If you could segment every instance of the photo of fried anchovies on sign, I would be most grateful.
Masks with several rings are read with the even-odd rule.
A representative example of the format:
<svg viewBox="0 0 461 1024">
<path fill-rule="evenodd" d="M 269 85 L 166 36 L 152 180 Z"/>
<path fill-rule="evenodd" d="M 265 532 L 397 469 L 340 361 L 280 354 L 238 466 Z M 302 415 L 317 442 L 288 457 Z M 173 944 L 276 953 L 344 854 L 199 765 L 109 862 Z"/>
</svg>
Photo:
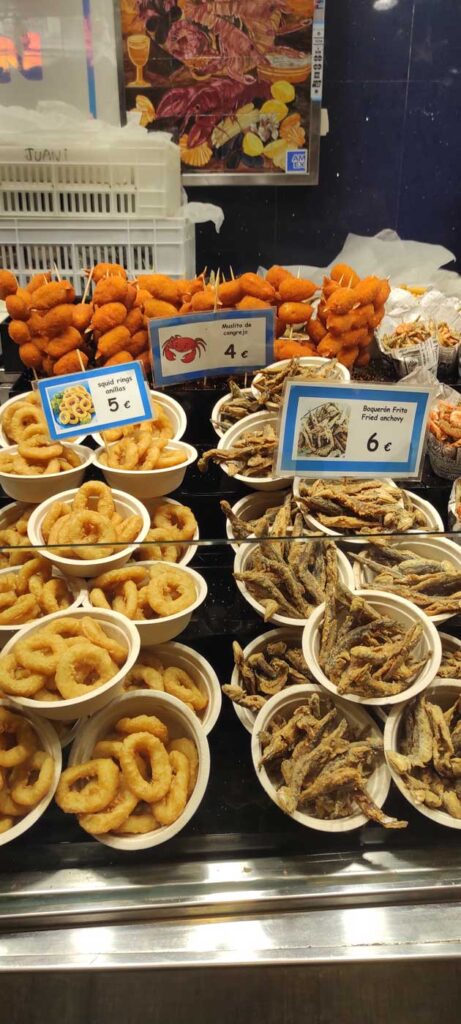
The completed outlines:
<svg viewBox="0 0 461 1024">
<path fill-rule="evenodd" d="M 297 457 L 318 458 L 340 458 L 344 456 L 346 451 L 350 410 L 349 406 L 330 401 L 321 404 L 302 416 L 297 442 Z"/>
</svg>

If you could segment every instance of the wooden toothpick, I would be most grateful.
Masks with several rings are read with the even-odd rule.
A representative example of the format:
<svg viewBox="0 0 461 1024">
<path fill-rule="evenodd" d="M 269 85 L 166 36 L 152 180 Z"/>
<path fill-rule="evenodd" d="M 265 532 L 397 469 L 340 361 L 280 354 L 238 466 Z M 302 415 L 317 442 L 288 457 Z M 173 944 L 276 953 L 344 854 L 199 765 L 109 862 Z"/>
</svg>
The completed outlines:
<svg viewBox="0 0 461 1024">
<path fill-rule="evenodd" d="M 94 267 L 92 267 L 89 275 L 87 279 L 84 291 L 82 298 L 83 305 L 86 301 L 88 294 L 89 296 L 89 291 L 91 284 L 92 279 L 94 270 Z"/>
</svg>

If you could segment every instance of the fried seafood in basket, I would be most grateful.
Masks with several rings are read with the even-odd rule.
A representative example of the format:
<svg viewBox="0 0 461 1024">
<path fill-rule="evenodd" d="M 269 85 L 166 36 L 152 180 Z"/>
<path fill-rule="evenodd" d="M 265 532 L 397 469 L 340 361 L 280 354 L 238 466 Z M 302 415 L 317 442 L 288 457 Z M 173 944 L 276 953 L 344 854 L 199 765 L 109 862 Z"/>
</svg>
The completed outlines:
<svg viewBox="0 0 461 1024">
<path fill-rule="evenodd" d="M 360 480 L 344 479 L 340 480 L 318 479 L 312 482 L 306 480 L 301 482 L 299 488 L 299 505 L 311 514 L 324 526 L 334 531 L 361 534 L 403 532 L 428 526 L 428 521 L 424 512 L 414 504 L 410 493 L 383 480 Z"/>
<path fill-rule="evenodd" d="M 50 701 L 68 700 L 83 696 L 107 682 L 120 671 L 129 654 L 127 648 L 108 635 L 102 626 L 91 616 L 78 617 L 66 616 L 49 622 L 41 628 L 24 636 L 20 634 L 11 652 L 0 657 L 0 691 L 7 695 Z"/>
<path fill-rule="evenodd" d="M 442 550 L 439 559 L 424 557 L 415 552 L 390 544 L 384 539 L 378 538 L 369 543 L 366 550 L 354 556 L 361 565 L 369 569 L 375 574 L 371 584 L 363 583 L 364 588 L 382 590 L 394 593 L 411 601 L 423 610 L 430 617 L 446 614 L 454 614 L 461 610 L 461 572 L 448 560 L 443 558 Z"/>
<path fill-rule="evenodd" d="M 146 567 L 140 564 L 126 566 L 108 571 L 93 579 L 89 597 L 93 607 L 114 610 L 135 621 L 159 618 L 176 614 L 190 607 L 197 600 L 197 590 L 192 575 L 175 565 L 159 562 Z"/>
<path fill-rule="evenodd" d="M 195 787 L 198 770 L 198 752 L 193 741 L 185 737 L 171 739 L 166 725 L 154 714 L 120 718 L 115 724 L 114 731 L 96 743 L 90 760 L 67 768 L 62 774 L 55 796 L 56 802 L 64 812 L 76 814 L 81 827 L 90 834 L 141 835 L 173 824 L 183 812 Z"/>
<path fill-rule="evenodd" d="M 90 481 L 80 486 L 71 502 L 56 501 L 49 508 L 42 522 L 41 530 L 45 543 L 61 556 L 74 559 L 91 560 L 109 556 L 121 547 L 124 547 L 136 540 L 143 525 L 141 515 L 133 514 L 123 519 L 116 509 L 110 486 L 98 481 Z"/>
<path fill-rule="evenodd" d="M 335 820 L 361 813 L 387 828 L 403 828 L 408 823 L 388 817 L 374 802 L 367 790 L 367 783 L 374 770 L 383 761 L 383 743 L 378 737 L 353 727 L 333 701 L 318 692 L 313 692 L 288 718 L 279 713 L 269 722 L 268 727 L 260 736 L 262 754 L 260 765 L 265 767 L 277 792 L 277 803 L 288 815 L 300 810 L 315 818 Z"/>
<path fill-rule="evenodd" d="M 0 789 L 0 833 L 6 833 L 33 810 L 42 799 L 49 793 L 53 783 L 55 766 L 53 756 L 41 748 L 41 741 L 31 724 L 23 717 L 2 706 L 0 710 L 0 775 L 2 783 Z"/>
<path fill-rule="evenodd" d="M 421 643 L 423 636 L 423 627 L 417 622 L 407 629 L 394 618 L 382 614 L 362 597 L 340 585 L 335 589 L 331 586 L 326 592 L 324 617 L 320 630 L 320 642 L 318 654 L 318 662 L 324 674 L 337 688 L 338 694 L 350 694 L 364 698 L 387 697 L 401 693 L 410 687 L 427 664 L 430 652 L 426 650 L 421 654 Z"/>
<path fill-rule="evenodd" d="M 315 681 L 308 668 L 303 656 L 301 646 L 291 640 L 280 638 L 268 638 L 267 642 L 246 657 L 238 641 L 233 642 L 234 663 L 238 671 L 238 683 L 225 685 L 222 688 L 223 693 L 234 703 L 255 712 L 261 708 L 269 698 L 287 687 Z"/>
<path fill-rule="evenodd" d="M 278 439 L 272 423 L 263 424 L 261 429 L 250 430 L 243 432 L 229 449 L 219 448 L 212 449 L 204 453 L 197 464 L 200 471 L 205 472 L 210 460 L 223 465 L 230 476 L 238 474 L 247 477 L 268 477 L 272 475 L 273 462 L 278 443 Z"/>
<path fill-rule="evenodd" d="M 458 694 L 453 704 L 444 711 L 436 701 L 437 691 L 429 697 L 424 695 L 414 699 L 405 707 L 401 721 L 399 751 L 387 751 L 387 759 L 392 769 L 400 776 L 412 799 L 417 804 L 423 804 L 432 809 L 441 809 L 456 819 L 461 819 L 461 700 Z"/>
<path fill-rule="evenodd" d="M 333 541 L 322 539 L 307 540 L 300 539 L 262 541 L 253 545 L 243 571 L 234 573 L 235 579 L 243 584 L 264 609 L 264 621 L 268 621 L 274 614 L 282 615 L 293 619 L 306 620 L 315 608 L 324 601 L 327 590 L 334 592 L 339 585 L 338 552 Z"/>
<path fill-rule="evenodd" d="M 125 691 L 144 689 L 166 692 L 187 704 L 195 714 L 201 715 L 206 709 L 208 704 L 208 696 L 194 680 L 186 670 L 176 665 L 165 666 L 158 655 L 153 651 L 143 649 L 136 663 L 125 678 L 123 686 Z"/>
</svg>

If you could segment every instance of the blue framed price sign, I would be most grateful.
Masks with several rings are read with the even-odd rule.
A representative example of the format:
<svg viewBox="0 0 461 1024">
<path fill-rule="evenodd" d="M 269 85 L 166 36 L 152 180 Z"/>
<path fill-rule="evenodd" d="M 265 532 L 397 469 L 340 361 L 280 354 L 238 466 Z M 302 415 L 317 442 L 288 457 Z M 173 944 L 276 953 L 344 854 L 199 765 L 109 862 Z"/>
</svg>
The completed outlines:
<svg viewBox="0 0 461 1024">
<path fill-rule="evenodd" d="M 275 309 L 267 309 L 215 311 L 154 319 L 149 322 L 149 331 L 152 350 L 154 379 L 157 385 L 166 385 L 207 376 L 221 376 L 230 373 L 243 373 L 261 368 L 272 361 L 275 326 Z"/>
<path fill-rule="evenodd" d="M 280 438 L 276 470 L 277 475 L 316 477 L 321 475 L 329 477 L 370 477 L 383 476 L 411 478 L 419 477 L 425 447 L 426 427 L 431 389 L 347 383 L 307 384 L 290 379 L 286 385 L 280 419 Z"/>
<path fill-rule="evenodd" d="M 62 440 L 89 431 L 93 432 L 154 419 L 148 387 L 140 363 L 134 361 L 114 366 L 64 375 L 38 381 L 37 386 L 50 435 L 53 440 Z"/>
</svg>

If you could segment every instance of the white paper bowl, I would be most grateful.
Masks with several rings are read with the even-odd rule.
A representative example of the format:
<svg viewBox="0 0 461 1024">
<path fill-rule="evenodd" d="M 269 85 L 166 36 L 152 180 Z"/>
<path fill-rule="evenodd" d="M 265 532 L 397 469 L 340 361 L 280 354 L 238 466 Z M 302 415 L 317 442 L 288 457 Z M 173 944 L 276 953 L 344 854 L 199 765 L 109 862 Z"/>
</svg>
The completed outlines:
<svg viewBox="0 0 461 1024">
<path fill-rule="evenodd" d="M 86 468 L 93 463 L 93 454 L 90 449 L 82 445 L 73 445 L 72 449 L 81 459 L 80 465 L 59 473 L 47 474 L 37 474 L 21 476 L 14 474 L 0 472 L 0 485 L 7 495 L 19 501 L 31 504 L 37 504 L 60 493 L 63 488 L 72 487 L 78 488 L 83 482 Z M 11 445 L 8 450 L 15 455 L 18 450 L 18 445 Z"/>
<path fill-rule="evenodd" d="M 196 591 L 196 600 L 184 610 L 168 616 L 149 620 L 129 620 L 122 616 L 125 621 L 129 621 L 138 629 L 143 645 L 164 643 L 174 638 L 186 629 L 192 617 L 193 612 L 202 604 L 206 597 L 208 590 L 206 581 L 199 573 L 187 566 L 178 566 L 174 563 L 149 561 L 145 562 L 138 561 L 135 566 L 142 566 L 147 569 L 154 564 L 178 568 L 192 580 Z M 84 604 L 95 611 L 90 602 L 89 589 L 84 596 Z"/>
<path fill-rule="evenodd" d="M 187 419 L 186 414 L 180 403 L 166 393 L 150 390 L 151 399 L 160 405 L 162 409 L 167 415 L 171 423 L 173 431 L 173 435 L 171 440 L 180 440 L 183 436 L 187 428 Z M 101 432 L 96 432 L 91 435 L 99 446 L 104 446 L 104 441 Z"/>
<path fill-rule="evenodd" d="M 270 423 L 277 429 L 278 418 L 276 413 L 260 412 L 251 415 L 229 428 L 221 438 L 217 446 L 219 450 L 226 450 L 231 449 L 242 433 L 259 430 L 266 424 Z M 267 477 L 247 476 L 236 474 L 231 478 L 255 490 L 262 491 L 276 491 L 284 489 L 290 484 L 292 478 L 272 476 Z M 229 476 L 227 467 L 224 463 L 220 464 L 220 468 Z"/>
<path fill-rule="evenodd" d="M 302 626 L 297 629 L 290 627 L 283 627 L 271 630 L 259 636 L 244 648 L 243 653 L 245 660 L 252 654 L 262 651 L 268 643 L 286 640 L 296 644 L 301 648 L 302 644 Z M 246 730 L 251 734 L 258 714 L 257 712 L 232 702 L 233 708 L 240 721 Z M 235 666 L 231 678 L 231 685 L 239 685 L 239 674 L 237 666 Z M 284 693 L 295 688 L 291 685 L 287 685 L 283 691 Z M 271 699 L 267 698 L 266 703 Z"/>
<path fill-rule="evenodd" d="M 176 564 L 180 566 L 188 565 L 194 557 L 198 549 L 198 545 L 193 543 L 193 541 L 198 541 L 200 536 L 198 524 L 191 541 L 183 541 L 167 540 L 158 542 L 159 543 L 172 544 L 176 546 L 181 546 L 184 550 L 183 555 Z M 156 498 L 146 499 L 143 503 L 146 507 L 151 518 L 156 507 L 161 504 L 168 504 L 181 507 L 185 504 L 169 497 Z M 156 542 L 152 542 L 146 541 L 146 544 L 155 544 Z"/>
<path fill-rule="evenodd" d="M 405 537 L 420 533 L 444 532 L 443 522 L 439 514 L 432 504 L 412 492 L 407 491 L 413 502 L 427 517 L 427 526 L 405 531 Z M 324 525 L 312 514 L 306 513 L 305 519 L 313 529 L 330 536 L 334 536 L 342 546 L 356 549 L 366 546 L 369 537 L 365 534 L 354 536 L 344 532 L 335 531 Z M 300 497 L 299 487 L 304 478 L 295 477 L 293 484 L 293 493 L 296 499 Z M 404 535 L 398 531 L 386 533 L 384 531 L 375 535 L 379 537 L 401 537 Z M 393 480 L 384 477 L 385 482 L 394 487 L 397 486 Z"/>
<path fill-rule="evenodd" d="M 94 463 L 102 473 L 106 482 L 112 487 L 124 490 L 138 498 L 148 499 L 169 494 L 182 485 L 187 468 L 195 462 L 198 456 L 198 452 L 193 446 L 181 441 L 172 441 L 164 448 L 165 454 L 174 450 L 182 452 L 186 457 L 181 464 L 164 469 L 142 470 L 131 470 L 111 468 L 101 463 L 100 457 L 107 449 L 99 447 L 94 454 Z M 109 445 L 109 450 L 113 446 Z"/>
<path fill-rule="evenodd" d="M 57 734 L 50 723 L 27 710 L 22 712 L 8 700 L 0 699 L 0 706 L 6 708 L 15 714 L 19 714 L 32 726 L 40 740 L 40 748 L 52 756 L 54 763 L 54 770 L 52 783 L 48 792 L 35 807 L 7 831 L 0 834 L 0 846 L 6 845 L 30 829 L 42 816 L 52 800 L 61 775 L 62 759 L 61 746 Z"/>
<path fill-rule="evenodd" d="M 125 518 L 135 514 L 142 517 L 142 526 L 135 542 L 129 544 L 112 554 L 99 559 L 87 560 L 77 558 L 73 559 L 59 555 L 53 547 L 47 547 L 42 534 L 41 528 L 44 518 L 55 498 L 51 498 L 41 503 L 31 516 L 28 525 L 28 536 L 32 546 L 40 550 L 40 554 L 62 570 L 65 575 L 89 578 L 99 575 L 104 571 L 117 568 L 125 564 L 129 559 L 136 547 L 136 544 L 144 539 L 150 527 L 150 520 L 147 510 L 143 504 L 129 494 L 114 489 L 112 493 L 116 510 Z M 59 501 L 71 503 L 77 492 L 77 488 L 62 492 L 59 496 Z"/>
<path fill-rule="evenodd" d="M 29 396 L 35 392 L 26 392 L 14 396 L 1 405 L 0 410 L 0 448 L 8 448 L 13 446 L 15 442 L 9 439 L 3 428 L 3 415 L 6 409 L 9 408 L 19 401 L 26 402 Z M 67 443 L 74 445 L 83 443 L 87 436 L 88 435 L 84 433 L 82 434 L 72 436 L 72 438 L 67 440 Z M 36 407 L 40 410 L 40 405 Z M 62 441 L 66 440 L 64 437 Z"/>
<path fill-rule="evenodd" d="M 257 491 L 242 498 L 232 506 L 233 513 L 247 521 L 260 517 L 270 508 L 282 505 L 288 491 L 275 493 Z M 237 539 L 233 536 L 231 523 L 226 517 L 226 532 L 228 539 L 234 541 L 231 545 L 236 554 L 246 539 Z"/>
<path fill-rule="evenodd" d="M 450 652 L 461 649 L 461 640 L 453 636 L 440 631 L 439 634 L 442 645 L 442 660 L 443 658 L 443 647 L 447 648 Z M 461 683 L 461 679 L 457 679 L 456 677 L 444 677 L 438 676 L 437 679 L 443 682 L 453 682 L 457 684 Z"/>
<path fill-rule="evenodd" d="M 138 660 L 142 661 L 143 652 L 156 655 L 166 668 L 173 666 L 181 668 L 188 673 L 199 688 L 207 697 L 208 703 L 203 712 L 193 712 L 207 735 L 209 734 L 218 719 L 222 703 L 222 696 L 220 684 L 217 675 L 209 662 L 201 655 L 191 648 L 183 644 L 175 642 L 168 643 L 151 646 L 143 646 Z M 137 692 L 148 692 L 141 686 L 138 691 L 130 690 L 130 694 Z"/>
<path fill-rule="evenodd" d="M 348 702 L 370 706 L 386 706 L 405 702 L 424 690 L 432 681 L 436 675 L 441 661 L 442 651 L 440 637 L 432 621 L 415 605 L 401 597 L 377 590 L 356 590 L 354 595 L 363 597 L 375 610 L 394 619 L 408 629 L 415 624 L 422 625 L 423 633 L 417 653 L 430 652 L 428 662 L 412 684 L 400 694 L 370 698 L 366 698 L 350 694 L 341 694 L 341 698 Z M 321 625 L 323 621 L 325 605 L 323 604 L 314 610 L 303 631 L 302 645 L 304 657 L 312 673 L 321 685 L 331 693 L 337 696 L 337 688 L 322 671 L 318 661 Z"/>
<path fill-rule="evenodd" d="M 262 754 L 260 735 L 267 727 L 274 715 L 282 713 L 288 718 L 301 705 L 305 702 L 307 695 L 313 692 L 321 692 L 321 688 L 309 683 L 304 685 L 294 686 L 273 696 L 258 713 L 252 734 L 251 747 L 253 763 L 258 780 L 272 801 L 282 810 L 277 799 L 277 790 L 270 777 L 271 769 L 260 765 Z M 288 815 L 300 824 L 322 832 L 341 833 L 353 830 L 367 824 L 369 819 L 362 813 L 358 812 L 344 818 L 328 820 L 314 817 L 301 810 L 297 810 L 292 814 Z M 376 737 L 382 738 L 382 734 L 373 719 L 364 709 L 354 706 L 335 696 L 334 702 L 349 722 L 359 730 L 365 729 Z M 367 780 L 366 790 L 377 805 L 382 807 L 387 797 L 390 786 L 390 774 L 384 759 Z"/>
<path fill-rule="evenodd" d="M 328 358 L 315 356 L 305 356 L 303 357 L 295 357 L 300 365 L 306 367 L 314 367 L 320 369 L 334 360 Z M 348 368 L 337 362 L 335 369 L 335 375 L 325 380 L 325 384 L 330 380 L 340 382 L 346 382 L 350 381 L 350 374 Z M 282 371 L 291 361 L 291 359 L 284 359 L 268 365 L 265 369 L 272 371 Z M 252 393 L 258 398 L 261 394 L 256 385 L 256 381 L 261 380 L 261 373 L 256 373 L 251 386 Z"/>
<path fill-rule="evenodd" d="M 350 590 L 354 590 L 354 579 L 352 567 L 346 555 L 337 547 L 336 549 L 340 581 Z M 253 543 L 242 542 L 236 555 L 233 569 L 234 573 L 244 571 L 247 563 L 258 542 L 253 537 Z M 266 621 L 280 625 L 302 628 L 308 620 L 301 618 L 297 619 L 276 613 Z M 235 580 L 237 586 L 241 594 L 260 616 L 264 618 L 264 606 L 252 596 L 245 583 Z M 263 542 L 272 540 L 270 538 L 262 538 Z M 306 538 L 306 543 L 310 542 Z"/>
<path fill-rule="evenodd" d="M 227 431 L 221 426 L 221 410 L 225 403 L 232 399 L 232 394 L 228 392 L 218 400 L 218 402 L 213 407 L 210 419 L 211 424 L 216 434 L 221 438 Z M 243 388 L 242 391 L 243 395 L 255 397 L 252 388 Z M 246 421 L 248 417 L 244 417 L 242 420 L 236 421 L 239 423 Z"/>
<path fill-rule="evenodd" d="M 80 727 L 70 753 L 69 764 L 74 765 L 89 760 L 97 742 L 111 732 L 115 724 L 120 718 L 142 715 L 155 715 L 166 724 L 172 739 L 183 737 L 191 739 L 197 748 L 198 758 L 198 773 L 195 787 L 182 813 L 174 823 L 143 835 L 123 836 L 108 834 L 93 837 L 103 844 L 119 850 L 132 851 L 158 846 L 166 842 L 183 829 L 196 812 L 204 796 L 208 782 L 210 770 L 210 756 L 208 743 L 205 732 L 198 719 L 186 705 L 170 695 L 155 691 L 137 691 L 132 693 L 127 693 L 113 701 L 104 709 Z"/>
<path fill-rule="evenodd" d="M 400 752 L 400 733 L 406 704 L 393 708 L 388 717 L 385 725 L 384 736 L 385 755 L 392 778 L 398 788 L 409 804 L 424 816 L 446 827 L 461 830 L 461 819 L 456 819 L 444 810 L 430 808 L 423 804 L 417 804 L 411 792 L 406 786 L 401 776 L 394 769 L 390 763 L 387 755 L 389 751 Z M 431 702 L 438 704 L 445 710 L 452 705 L 461 694 L 461 680 L 436 679 L 428 688 L 425 695 Z"/>
<path fill-rule="evenodd" d="M 37 716 L 54 720 L 71 721 L 93 714 L 104 706 L 122 691 L 123 680 L 138 658 L 140 647 L 140 636 L 135 626 L 125 617 L 115 612 L 102 609 L 79 608 L 72 613 L 73 618 L 91 617 L 102 626 L 107 634 L 126 646 L 128 651 L 126 662 L 112 678 L 101 686 L 90 691 L 85 695 L 71 699 L 63 699 L 56 701 L 43 701 L 30 698 L 13 696 L 9 698 L 12 704 L 34 711 Z M 18 642 L 47 626 L 52 621 L 68 617 L 66 612 L 59 612 L 45 617 L 30 625 L 25 626 L 4 646 L 3 655 L 11 653 Z"/>
<path fill-rule="evenodd" d="M 83 603 L 86 591 L 86 586 L 83 579 L 66 577 L 65 581 L 72 595 L 73 601 L 65 611 L 70 616 L 76 608 L 80 607 Z M 31 620 L 28 623 L 5 625 L 0 624 L 0 638 L 3 638 L 5 642 L 26 625 L 32 624 L 32 622 L 41 622 L 45 616 L 43 616 L 39 619 Z M 16 566 L 0 570 L 0 580 L 5 575 L 18 573 L 23 566 Z M 64 578 L 64 574 L 53 566 L 52 576 Z"/>
<path fill-rule="evenodd" d="M 428 536 L 423 538 L 412 535 L 408 540 L 401 539 L 394 541 L 388 537 L 388 543 L 393 547 L 406 549 L 423 558 L 448 561 L 457 571 L 461 571 L 461 547 L 454 542 L 444 537 L 438 537 Z M 355 562 L 354 569 L 355 586 L 360 588 L 367 584 L 372 584 L 377 574 L 373 569 L 363 565 L 359 562 Z M 440 614 L 428 617 L 436 624 L 442 624 L 458 612 L 444 614 Z M 382 570 L 385 571 L 385 565 Z"/>
</svg>

